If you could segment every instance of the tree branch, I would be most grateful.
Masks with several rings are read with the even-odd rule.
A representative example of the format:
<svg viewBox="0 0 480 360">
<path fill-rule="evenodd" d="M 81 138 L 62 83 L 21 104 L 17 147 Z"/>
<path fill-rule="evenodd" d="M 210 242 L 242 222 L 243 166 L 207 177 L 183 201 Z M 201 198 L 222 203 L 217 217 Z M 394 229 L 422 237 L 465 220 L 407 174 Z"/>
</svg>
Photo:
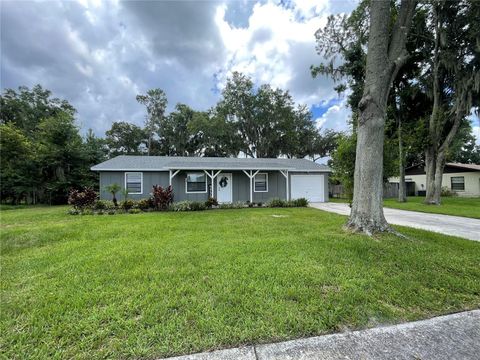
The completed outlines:
<svg viewBox="0 0 480 360">
<path fill-rule="evenodd" d="M 417 0 L 402 0 L 396 22 L 395 22 L 389 46 L 388 56 L 395 66 L 394 73 L 395 75 L 408 58 L 408 54 L 405 48 L 406 40 L 410 30 L 412 21 L 417 3 Z"/>
<path fill-rule="evenodd" d="M 444 151 L 448 148 L 454 137 L 457 133 L 462 120 L 466 115 L 468 110 L 467 101 L 471 87 L 473 83 L 473 78 L 469 78 L 465 83 L 460 82 L 461 89 L 456 90 L 460 92 L 456 94 L 457 101 L 455 105 L 455 117 L 453 125 L 439 149 L 439 153 Z"/>
</svg>

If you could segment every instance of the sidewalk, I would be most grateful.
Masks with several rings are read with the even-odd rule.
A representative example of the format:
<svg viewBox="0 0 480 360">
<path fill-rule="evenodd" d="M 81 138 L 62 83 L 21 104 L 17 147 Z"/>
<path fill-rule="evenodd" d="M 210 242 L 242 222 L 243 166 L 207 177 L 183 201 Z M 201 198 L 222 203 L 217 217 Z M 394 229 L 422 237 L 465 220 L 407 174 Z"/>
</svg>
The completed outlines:
<svg viewBox="0 0 480 360">
<path fill-rule="evenodd" d="M 480 309 L 466 312 L 443 316 L 421 321 L 344 333 L 321 336 L 278 343 L 251 346 L 183 356 L 172 358 L 178 360 L 218 360 L 222 359 L 251 360 L 258 360 L 277 359 L 281 360 L 294 359 L 310 360 L 361 359 L 373 360 L 378 359 L 417 359 L 428 360 L 479 359 L 480 349 Z"/>
</svg>

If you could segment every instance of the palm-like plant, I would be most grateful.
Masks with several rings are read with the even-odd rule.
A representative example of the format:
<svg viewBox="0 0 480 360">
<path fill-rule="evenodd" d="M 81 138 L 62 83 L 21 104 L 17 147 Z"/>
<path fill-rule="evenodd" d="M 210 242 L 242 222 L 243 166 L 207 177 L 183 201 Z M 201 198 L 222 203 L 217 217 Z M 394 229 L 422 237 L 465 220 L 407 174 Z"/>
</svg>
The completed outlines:
<svg viewBox="0 0 480 360">
<path fill-rule="evenodd" d="M 112 194 L 112 200 L 116 208 L 118 205 L 118 203 L 116 197 L 116 193 L 121 190 L 121 186 L 120 185 L 116 183 L 112 183 L 112 184 L 106 186 L 105 189 L 108 192 Z"/>
</svg>

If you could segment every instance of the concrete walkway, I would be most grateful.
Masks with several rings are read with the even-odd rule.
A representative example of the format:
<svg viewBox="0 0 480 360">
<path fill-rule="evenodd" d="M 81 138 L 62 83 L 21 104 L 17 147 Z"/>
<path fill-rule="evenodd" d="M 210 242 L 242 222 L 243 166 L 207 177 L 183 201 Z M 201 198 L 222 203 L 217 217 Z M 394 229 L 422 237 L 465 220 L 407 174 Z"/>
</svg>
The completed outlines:
<svg viewBox="0 0 480 360">
<path fill-rule="evenodd" d="M 285 360 L 289 359 L 316 360 L 351 359 L 398 359 L 447 360 L 460 359 L 467 360 L 479 359 L 480 349 L 480 309 L 466 312 L 443 316 L 427 320 L 345 333 L 328 335 L 265 345 L 249 346 L 239 348 L 182 356 L 170 359 L 183 360 L 218 360 L 222 359 L 251 360 Z"/>
<path fill-rule="evenodd" d="M 480 241 L 480 220 L 471 218 L 420 212 L 401 210 L 398 209 L 384 208 L 384 213 L 387 221 L 391 224 L 406 226 L 421 229 L 464 238 L 476 241 Z M 311 203 L 310 206 L 321 210 L 332 212 L 343 215 L 350 215 L 350 209 L 348 204 L 342 203 Z"/>
</svg>

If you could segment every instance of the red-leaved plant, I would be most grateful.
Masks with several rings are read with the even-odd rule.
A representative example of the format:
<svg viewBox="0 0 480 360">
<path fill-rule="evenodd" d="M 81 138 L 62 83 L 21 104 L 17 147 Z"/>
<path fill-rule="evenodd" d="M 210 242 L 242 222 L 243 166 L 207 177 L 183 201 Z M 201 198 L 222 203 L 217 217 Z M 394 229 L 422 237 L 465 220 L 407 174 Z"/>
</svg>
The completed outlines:
<svg viewBox="0 0 480 360">
<path fill-rule="evenodd" d="M 92 188 L 85 187 L 82 191 L 74 189 L 70 190 L 68 200 L 68 204 L 72 205 L 74 208 L 79 209 L 92 208 L 95 203 L 97 199 L 98 195 Z"/>
<path fill-rule="evenodd" d="M 152 195 L 155 209 L 158 210 L 166 210 L 169 206 L 169 205 L 173 203 L 173 189 L 171 185 L 165 188 L 159 185 L 154 185 L 153 188 Z"/>
</svg>

